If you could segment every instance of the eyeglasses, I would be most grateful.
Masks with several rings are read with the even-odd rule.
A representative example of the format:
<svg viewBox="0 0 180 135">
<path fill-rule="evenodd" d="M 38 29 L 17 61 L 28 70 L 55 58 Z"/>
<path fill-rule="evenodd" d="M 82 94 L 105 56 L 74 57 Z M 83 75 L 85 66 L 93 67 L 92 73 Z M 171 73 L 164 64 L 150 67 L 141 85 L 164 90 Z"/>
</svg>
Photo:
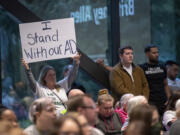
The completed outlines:
<svg viewBox="0 0 180 135">
<path fill-rule="evenodd" d="M 92 109 L 96 109 L 96 105 L 88 106 L 84 106 L 86 105 L 82 106 L 82 108 L 87 108 Z"/>
</svg>

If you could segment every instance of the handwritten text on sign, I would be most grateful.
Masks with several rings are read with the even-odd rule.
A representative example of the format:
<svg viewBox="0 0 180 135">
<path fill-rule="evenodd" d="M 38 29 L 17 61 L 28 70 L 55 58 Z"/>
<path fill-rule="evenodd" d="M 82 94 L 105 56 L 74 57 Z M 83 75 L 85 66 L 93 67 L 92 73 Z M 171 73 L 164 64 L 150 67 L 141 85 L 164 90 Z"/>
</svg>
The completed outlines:
<svg viewBox="0 0 180 135">
<path fill-rule="evenodd" d="M 77 51 L 76 50 L 76 40 L 75 33 L 74 22 L 73 18 L 69 18 L 67 19 L 52 20 L 40 22 L 27 23 L 21 24 L 20 25 L 19 24 L 22 47 L 22 51 L 24 60 L 28 63 L 36 62 L 41 61 L 55 59 L 71 57 L 75 55 L 76 55 Z"/>
</svg>

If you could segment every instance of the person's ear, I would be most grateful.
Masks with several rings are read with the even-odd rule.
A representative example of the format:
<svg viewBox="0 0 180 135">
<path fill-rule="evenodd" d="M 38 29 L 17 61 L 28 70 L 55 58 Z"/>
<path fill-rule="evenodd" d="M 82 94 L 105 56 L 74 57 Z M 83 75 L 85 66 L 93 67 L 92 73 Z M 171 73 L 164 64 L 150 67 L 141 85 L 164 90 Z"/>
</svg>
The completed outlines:
<svg viewBox="0 0 180 135">
<path fill-rule="evenodd" d="M 121 54 L 119 54 L 119 55 L 120 61 L 123 55 Z"/>
<path fill-rule="evenodd" d="M 40 112 L 36 112 L 35 115 L 37 120 L 40 116 Z"/>
</svg>

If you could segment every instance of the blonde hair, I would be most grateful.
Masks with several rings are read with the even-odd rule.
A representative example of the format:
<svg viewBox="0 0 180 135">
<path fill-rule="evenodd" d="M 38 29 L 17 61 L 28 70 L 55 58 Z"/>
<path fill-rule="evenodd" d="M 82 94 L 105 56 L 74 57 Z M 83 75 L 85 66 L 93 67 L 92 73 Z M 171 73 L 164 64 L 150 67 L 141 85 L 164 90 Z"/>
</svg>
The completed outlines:
<svg viewBox="0 0 180 135">
<path fill-rule="evenodd" d="M 114 103 L 114 98 L 109 94 L 105 94 L 98 96 L 98 101 L 97 99 L 98 105 L 100 105 L 106 102 L 111 101 Z"/>
</svg>

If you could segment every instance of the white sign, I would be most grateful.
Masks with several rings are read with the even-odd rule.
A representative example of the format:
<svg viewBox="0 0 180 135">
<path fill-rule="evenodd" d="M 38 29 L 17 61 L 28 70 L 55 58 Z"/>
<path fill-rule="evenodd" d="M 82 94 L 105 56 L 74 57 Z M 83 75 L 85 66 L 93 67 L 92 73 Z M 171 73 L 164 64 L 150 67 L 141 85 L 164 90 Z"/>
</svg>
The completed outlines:
<svg viewBox="0 0 180 135">
<path fill-rule="evenodd" d="M 69 18 L 67 19 L 50 20 L 46 21 L 29 23 L 19 24 L 20 34 L 21 38 L 22 50 L 23 57 L 26 62 L 29 63 L 48 60 L 63 58 L 71 57 L 76 55 L 77 54 L 76 47 L 76 40 L 74 23 L 74 19 L 73 18 Z"/>
</svg>

